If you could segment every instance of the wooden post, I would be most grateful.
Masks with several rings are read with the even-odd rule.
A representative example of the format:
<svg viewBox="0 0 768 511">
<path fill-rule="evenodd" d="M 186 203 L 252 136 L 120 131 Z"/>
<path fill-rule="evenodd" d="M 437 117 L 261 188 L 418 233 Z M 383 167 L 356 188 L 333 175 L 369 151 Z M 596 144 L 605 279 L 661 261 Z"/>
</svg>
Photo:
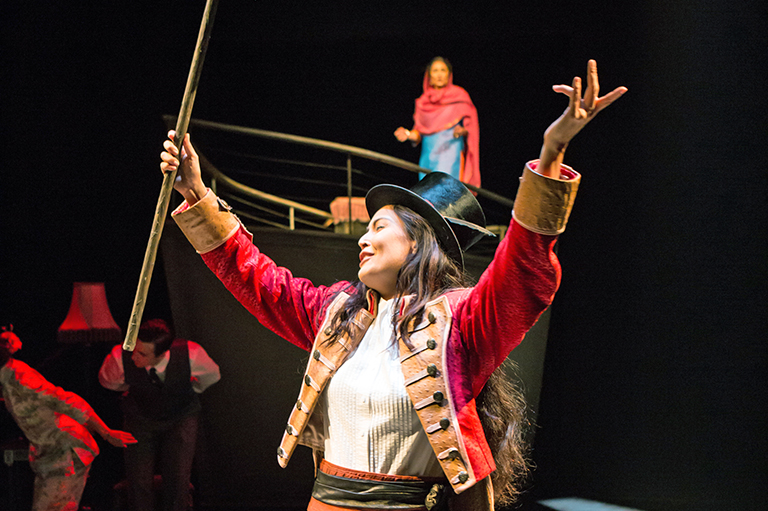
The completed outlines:
<svg viewBox="0 0 768 511">
<path fill-rule="evenodd" d="M 136 294 L 123 345 L 123 349 L 132 351 L 135 346 L 137 334 L 143 313 L 160 240 L 176 175 L 176 171 L 165 174 L 157 204 Z M 175 129 L 176 135 L 174 140 L 176 147 L 180 149 L 187 131 L 193 105 L 216 11 L 218 0 L 207 0 L 190 69 L 180 111 Z"/>
</svg>

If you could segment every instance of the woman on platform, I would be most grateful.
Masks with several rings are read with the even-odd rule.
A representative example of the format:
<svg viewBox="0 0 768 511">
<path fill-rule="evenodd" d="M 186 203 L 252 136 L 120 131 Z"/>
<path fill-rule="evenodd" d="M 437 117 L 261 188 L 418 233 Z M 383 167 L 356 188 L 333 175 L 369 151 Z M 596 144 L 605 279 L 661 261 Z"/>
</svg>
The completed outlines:
<svg viewBox="0 0 768 511">
<path fill-rule="evenodd" d="M 476 109 L 467 91 L 461 87 L 453 84 L 452 66 L 444 57 L 435 57 L 428 65 L 423 78 L 423 94 L 415 101 L 414 125 L 410 130 L 401 126 L 395 130 L 394 135 L 400 142 L 411 141 L 412 145 L 422 144 L 419 166 L 435 171 L 444 172 L 465 183 L 479 187 L 481 183 L 479 165 L 479 127 Z"/>
<path fill-rule="evenodd" d="M 540 159 L 528 163 L 524 169 L 510 227 L 494 258 L 475 286 L 468 288 L 463 276 L 463 252 L 486 233 L 484 215 L 473 195 L 459 181 L 444 173 L 431 173 L 410 190 L 392 185 L 375 185 L 365 198 L 372 219 L 360 241 L 359 281 L 316 286 L 278 266 L 255 247 L 251 234 L 201 180 L 198 158 L 187 135 L 180 154 L 170 139 L 164 142 L 161 170 L 178 172 L 175 188 L 186 198 L 173 217 L 212 271 L 262 324 L 311 354 L 298 399 L 292 410 L 278 452 L 278 463 L 285 467 L 298 443 L 312 447 L 319 468 L 308 510 L 315 511 L 370 509 L 487 511 L 514 498 L 525 463 L 519 428 L 523 405 L 487 382 L 552 300 L 560 280 L 560 267 L 552 249 L 567 220 L 581 175 L 561 164 L 567 144 L 595 115 L 627 91 L 623 86 L 600 98 L 596 62 L 588 62 L 588 86 L 582 99 L 580 78 L 554 89 L 571 97 L 567 110 L 545 132 Z"/>
</svg>

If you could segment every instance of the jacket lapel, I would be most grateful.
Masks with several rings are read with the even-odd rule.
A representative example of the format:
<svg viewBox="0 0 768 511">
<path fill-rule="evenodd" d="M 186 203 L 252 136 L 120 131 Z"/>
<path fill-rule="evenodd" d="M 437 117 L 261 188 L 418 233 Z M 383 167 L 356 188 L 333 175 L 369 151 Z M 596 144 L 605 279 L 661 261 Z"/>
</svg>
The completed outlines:
<svg viewBox="0 0 768 511">
<path fill-rule="evenodd" d="M 357 347 L 376 316 L 378 303 L 378 297 L 371 291 L 367 294 L 368 308 L 359 310 L 353 320 L 350 334 L 344 334 L 333 343 L 326 343 L 333 333 L 329 320 L 335 316 L 349 298 L 348 294 L 341 291 L 327 309 L 325 319 L 315 339 L 298 398 L 290 416 L 278 452 L 278 463 L 284 468 L 287 464 L 297 444 L 301 443 L 309 446 L 316 450 L 323 450 L 322 442 L 323 432 L 317 419 L 310 421 L 320 395 L 331 378 L 346 359 Z"/>
<path fill-rule="evenodd" d="M 446 295 L 427 303 L 423 321 L 419 324 L 409 328 L 411 349 L 400 336 L 398 340 L 400 359 L 406 388 L 423 428 L 443 470 L 454 490 L 458 493 L 474 484 L 475 480 L 461 435 L 448 380 L 448 372 L 446 368 L 446 351 L 452 323 L 450 304 Z"/>
</svg>

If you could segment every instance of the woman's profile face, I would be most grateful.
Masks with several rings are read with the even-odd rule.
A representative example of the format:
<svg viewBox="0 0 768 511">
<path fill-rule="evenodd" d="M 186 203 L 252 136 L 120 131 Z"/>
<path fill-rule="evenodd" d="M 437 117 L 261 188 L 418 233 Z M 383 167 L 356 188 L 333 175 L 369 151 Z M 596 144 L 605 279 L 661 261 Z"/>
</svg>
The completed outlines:
<svg viewBox="0 0 768 511">
<path fill-rule="evenodd" d="M 437 60 L 438 61 L 433 62 L 430 68 L 429 77 L 429 83 L 434 88 L 444 88 L 448 83 L 450 72 L 445 62 Z"/>
<path fill-rule="evenodd" d="M 391 206 L 385 206 L 377 211 L 371 219 L 366 232 L 360 239 L 358 243 L 361 249 L 358 277 L 366 286 L 377 291 L 386 299 L 392 298 L 395 292 L 398 272 L 405 262 L 409 254 L 415 249 L 416 243 L 408 238 L 404 225 Z"/>
</svg>

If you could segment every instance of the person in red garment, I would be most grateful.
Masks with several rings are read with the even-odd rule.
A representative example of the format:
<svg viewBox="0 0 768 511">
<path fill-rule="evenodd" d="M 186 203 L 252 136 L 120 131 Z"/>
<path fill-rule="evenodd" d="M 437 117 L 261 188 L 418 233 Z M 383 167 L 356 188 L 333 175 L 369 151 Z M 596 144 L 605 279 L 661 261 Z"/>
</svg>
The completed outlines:
<svg viewBox="0 0 768 511">
<path fill-rule="evenodd" d="M 400 126 L 393 133 L 399 142 L 410 141 L 414 146 L 420 143 L 422 147 L 419 163 L 421 167 L 450 174 L 464 183 L 479 187 L 481 183 L 479 164 L 479 127 L 477 110 L 466 90 L 453 84 L 453 68 L 448 60 L 439 56 L 432 59 L 426 69 L 423 80 L 423 93 L 415 102 L 414 123 L 410 130 Z"/>
<path fill-rule="evenodd" d="M 320 286 L 293 275 L 261 253 L 229 207 L 205 187 L 190 136 L 185 137 L 181 152 L 174 145 L 172 131 L 161 155 L 161 171 L 178 171 L 174 187 L 186 199 L 172 216 L 208 266 L 241 303 L 269 329 L 311 353 L 298 398 L 289 417 L 277 455 L 279 464 L 285 467 L 298 443 L 312 447 L 318 468 L 309 511 L 372 509 L 485 511 L 513 499 L 519 488 L 515 477 L 526 470 L 514 412 L 507 417 L 508 397 L 486 384 L 552 300 L 560 282 L 560 267 L 553 250 L 558 235 L 564 231 L 581 175 L 561 163 L 568 143 L 586 124 L 627 90 L 621 87 L 600 98 L 596 63 L 590 60 L 584 97 L 578 76 L 570 86 L 558 85 L 553 89 L 570 97 L 564 114 L 546 130 L 540 159 L 528 162 L 524 168 L 509 229 L 490 264 L 475 286 L 467 287 L 463 272 L 463 251 L 487 233 L 483 212 L 471 192 L 453 176 L 432 172 L 411 189 L 386 184 L 373 187 L 365 198 L 371 221 L 360 240 L 359 281 Z"/>
<path fill-rule="evenodd" d="M 89 471 L 94 458 L 99 454 L 99 447 L 89 431 L 95 431 L 113 446 L 123 447 L 137 442 L 130 433 L 109 429 L 88 403 L 78 395 L 51 384 L 42 375 L 25 363 L 14 358 L 13 354 L 21 348 L 22 344 L 18 336 L 9 329 L 0 333 L 0 387 L 6 407 L 30 443 L 30 465 L 35 475 L 32 511 L 76 511 L 83 493 Z"/>
</svg>

